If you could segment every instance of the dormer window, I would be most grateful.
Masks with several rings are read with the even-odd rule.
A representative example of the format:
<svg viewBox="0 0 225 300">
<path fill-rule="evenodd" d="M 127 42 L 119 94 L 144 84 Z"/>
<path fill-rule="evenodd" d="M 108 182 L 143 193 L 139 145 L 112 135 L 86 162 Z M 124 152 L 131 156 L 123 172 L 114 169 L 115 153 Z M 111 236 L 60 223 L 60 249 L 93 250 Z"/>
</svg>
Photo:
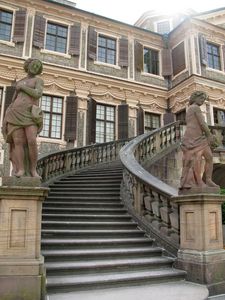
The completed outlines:
<svg viewBox="0 0 225 300">
<path fill-rule="evenodd" d="M 162 20 L 164 21 L 160 21 L 156 23 L 156 31 L 161 34 L 165 34 L 170 32 L 172 28 L 171 29 L 171 25 L 170 20 Z"/>
</svg>

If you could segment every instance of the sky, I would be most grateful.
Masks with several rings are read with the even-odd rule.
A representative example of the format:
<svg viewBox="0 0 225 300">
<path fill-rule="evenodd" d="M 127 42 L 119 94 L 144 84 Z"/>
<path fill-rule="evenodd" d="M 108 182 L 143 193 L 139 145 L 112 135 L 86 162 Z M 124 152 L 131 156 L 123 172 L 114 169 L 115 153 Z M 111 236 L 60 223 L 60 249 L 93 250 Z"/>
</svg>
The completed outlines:
<svg viewBox="0 0 225 300">
<path fill-rule="evenodd" d="M 143 13 L 150 10 L 154 10 L 165 11 L 169 13 L 175 13 L 183 9 L 191 8 L 197 12 L 201 12 L 215 9 L 225 7 L 225 0 L 207 0 L 203 1 L 197 0 L 157 0 L 153 1 L 147 0 L 135 0 L 137 1 L 119 0 L 110 1 L 104 0 L 71 0 L 76 3 L 76 7 L 80 9 L 84 10 L 106 17 L 120 21 L 126 23 L 133 25 L 139 18 Z"/>
</svg>

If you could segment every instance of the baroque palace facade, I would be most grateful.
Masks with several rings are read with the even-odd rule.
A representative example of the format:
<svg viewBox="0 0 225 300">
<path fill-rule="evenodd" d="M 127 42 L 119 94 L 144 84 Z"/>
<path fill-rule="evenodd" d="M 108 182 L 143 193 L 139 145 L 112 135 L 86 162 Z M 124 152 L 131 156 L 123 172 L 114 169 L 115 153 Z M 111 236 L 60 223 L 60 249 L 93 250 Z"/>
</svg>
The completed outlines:
<svg viewBox="0 0 225 300">
<path fill-rule="evenodd" d="M 44 83 L 44 92 L 40 102 L 44 115 L 44 127 L 38 138 L 38 142 L 40 155 L 71 147 L 80 147 L 93 143 L 99 143 L 136 136 L 177 119 L 183 119 L 189 96 L 195 90 L 203 90 L 210 96 L 203 110 L 209 125 L 223 124 L 225 114 L 225 8 L 199 14 L 181 14 L 175 18 L 146 13 L 133 26 L 78 9 L 73 2 L 65 0 L 4 0 L 0 0 L 0 124 L 1 128 L 5 111 L 11 100 L 15 82 L 24 76 L 23 64 L 26 59 L 31 57 L 40 59 L 44 65 L 42 76 Z M 8 173 L 9 169 L 4 162 L 7 155 L 7 148 L 0 133 L 0 175 Z"/>
</svg>

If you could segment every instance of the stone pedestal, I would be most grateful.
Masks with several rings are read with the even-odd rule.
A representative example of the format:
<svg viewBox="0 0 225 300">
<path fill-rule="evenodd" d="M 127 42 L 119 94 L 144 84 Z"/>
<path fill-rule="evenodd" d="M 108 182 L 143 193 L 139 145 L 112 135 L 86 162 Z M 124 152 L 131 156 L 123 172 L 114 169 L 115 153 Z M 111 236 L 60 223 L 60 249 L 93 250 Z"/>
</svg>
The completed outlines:
<svg viewBox="0 0 225 300">
<path fill-rule="evenodd" d="M 44 286 L 44 269 L 43 265 L 44 261 L 40 253 L 41 233 L 41 220 L 42 202 L 47 195 L 49 189 L 34 185 L 40 185 L 40 180 L 32 178 L 22 178 L 18 179 L 11 177 L 3 178 L 3 186 L 0 187 L 0 299 L 38 300 L 42 299 Z"/>
<path fill-rule="evenodd" d="M 180 248 L 178 252 L 178 267 L 187 271 L 187 280 L 189 280 L 201 284 L 206 284 L 209 290 L 210 295 L 220 294 L 225 292 L 225 252 L 223 249 L 223 237 L 222 228 L 221 205 L 225 200 L 225 196 L 214 194 L 194 194 L 175 197 L 174 196 L 173 201 L 179 204 L 180 210 Z"/>
</svg>

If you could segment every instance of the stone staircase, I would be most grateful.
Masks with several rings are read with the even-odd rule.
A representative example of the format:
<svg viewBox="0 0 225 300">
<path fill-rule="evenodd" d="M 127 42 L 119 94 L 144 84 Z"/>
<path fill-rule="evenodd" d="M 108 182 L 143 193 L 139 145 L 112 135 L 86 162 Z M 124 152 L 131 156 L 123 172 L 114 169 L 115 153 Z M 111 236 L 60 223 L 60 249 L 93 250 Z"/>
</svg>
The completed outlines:
<svg viewBox="0 0 225 300">
<path fill-rule="evenodd" d="M 50 192 L 48 198 L 44 201 L 43 208 L 42 235 L 42 253 L 45 258 L 45 265 L 47 273 L 47 295 L 82 290 L 130 285 L 149 284 L 184 280 L 185 272 L 173 268 L 174 259 L 163 255 L 163 249 L 155 245 L 154 241 L 143 232 L 131 218 L 120 199 L 120 185 L 122 177 L 122 169 L 119 162 L 88 169 L 61 179 L 50 185 Z"/>
</svg>

